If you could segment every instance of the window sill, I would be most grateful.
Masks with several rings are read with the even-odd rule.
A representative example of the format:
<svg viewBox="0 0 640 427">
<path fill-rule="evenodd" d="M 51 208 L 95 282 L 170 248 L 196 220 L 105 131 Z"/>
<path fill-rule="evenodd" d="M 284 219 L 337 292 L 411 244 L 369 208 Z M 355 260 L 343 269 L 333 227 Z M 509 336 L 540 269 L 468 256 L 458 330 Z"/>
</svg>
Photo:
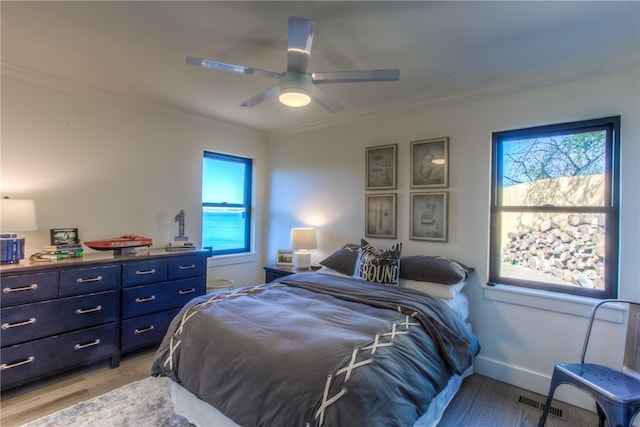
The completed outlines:
<svg viewBox="0 0 640 427">
<path fill-rule="evenodd" d="M 213 256 L 208 259 L 207 266 L 210 267 L 215 267 L 233 265 L 251 263 L 255 263 L 257 259 L 256 253 L 250 252 L 251 253 L 233 254 Z"/>
<path fill-rule="evenodd" d="M 505 285 L 496 285 L 495 287 L 483 286 L 483 298 L 487 300 L 516 305 L 547 311 L 555 312 L 589 318 L 593 307 L 600 300 L 591 298 L 538 290 Z M 626 321 L 626 305 L 611 303 L 604 306 L 599 309 L 597 315 L 597 319 L 621 324 Z"/>
</svg>

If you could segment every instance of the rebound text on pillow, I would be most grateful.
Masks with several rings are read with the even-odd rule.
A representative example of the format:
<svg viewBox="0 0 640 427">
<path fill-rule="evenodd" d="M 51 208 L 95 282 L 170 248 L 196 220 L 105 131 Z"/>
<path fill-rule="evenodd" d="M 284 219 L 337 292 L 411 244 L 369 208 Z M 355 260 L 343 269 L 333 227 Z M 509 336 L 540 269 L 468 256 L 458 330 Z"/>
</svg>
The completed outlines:
<svg viewBox="0 0 640 427">
<path fill-rule="evenodd" d="M 354 278 L 360 279 L 372 282 L 391 285 L 398 286 L 400 274 L 400 261 L 402 242 L 398 242 L 383 251 L 380 251 L 362 238 L 356 264 L 353 274 Z"/>
<path fill-rule="evenodd" d="M 470 269 L 460 262 L 442 257 L 436 256 L 416 255 L 418 256 L 407 256 L 402 258 L 400 264 L 400 277 L 415 280 L 448 284 L 455 284 L 468 277 Z"/>
</svg>

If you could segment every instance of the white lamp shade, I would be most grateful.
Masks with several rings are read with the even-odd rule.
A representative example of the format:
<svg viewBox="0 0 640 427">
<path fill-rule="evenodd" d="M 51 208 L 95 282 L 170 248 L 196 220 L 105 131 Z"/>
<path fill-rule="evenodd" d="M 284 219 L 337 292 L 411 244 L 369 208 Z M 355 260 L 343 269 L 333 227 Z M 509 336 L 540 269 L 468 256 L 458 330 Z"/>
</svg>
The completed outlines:
<svg viewBox="0 0 640 427">
<path fill-rule="evenodd" d="M 316 232 L 316 228 L 291 228 L 290 244 L 292 249 L 304 249 L 302 250 L 317 249 Z"/>
<path fill-rule="evenodd" d="M 0 230 L 4 232 L 31 231 L 37 230 L 36 214 L 35 209 L 35 205 L 33 200 L 25 200 L 4 198 L 0 200 Z"/>
</svg>

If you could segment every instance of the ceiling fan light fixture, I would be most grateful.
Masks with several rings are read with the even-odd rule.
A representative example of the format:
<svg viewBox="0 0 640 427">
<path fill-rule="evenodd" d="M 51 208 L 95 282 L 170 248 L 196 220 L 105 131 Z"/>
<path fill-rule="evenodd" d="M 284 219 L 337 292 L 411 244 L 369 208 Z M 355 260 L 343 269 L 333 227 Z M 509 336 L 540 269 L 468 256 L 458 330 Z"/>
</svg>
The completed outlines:
<svg viewBox="0 0 640 427">
<path fill-rule="evenodd" d="M 311 101 L 311 93 L 312 81 L 310 75 L 293 72 L 286 72 L 280 79 L 279 85 L 280 87 L 279 101 L 283 104 L 292 107 L 300 107 L 308 105 Z"/>
<path fill-rule="evenodd" d="M 307 68 L 316 25 L 314 20 L 306 18 L 291 16 L 288 21 L 287 56 L 287 67 L 285 72 L 279 73 L 240 65 L 236 65 L 197 57 L 187 56 L 186 60 L 187 64 L 215 70 L 262 77 L 278 80 L 278 83 L 239 104 L 242 107 L 251 108 L 266 100 L 279 95 L 279 101 L 286 106 L 295 107 L 302 107 L 308 105 L 312 100 L 332 113 L 344 110 L 342 106 L 325 95 L 315 84 L 387 81 L 397 81 L 399 77 L 399 69 L 386 69 L 322 72 L 308 73 Z"/>
<path fill-rule="evenodd" d="M 290 88 L 280 92 L 279 101 L 283 104 L 290 107 L 300 107 L 308 105 L 310 103 L 311 99 L 310 95 L 305 91 L 304 92 L 302 89 Z"/>
</svg>

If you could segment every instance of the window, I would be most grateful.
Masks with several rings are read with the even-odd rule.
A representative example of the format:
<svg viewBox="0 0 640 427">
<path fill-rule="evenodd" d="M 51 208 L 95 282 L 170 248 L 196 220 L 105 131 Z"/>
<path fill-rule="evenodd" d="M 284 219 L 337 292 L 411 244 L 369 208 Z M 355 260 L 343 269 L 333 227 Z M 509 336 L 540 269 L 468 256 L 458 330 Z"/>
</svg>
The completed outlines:
<svg viewBox="0 0 640 427">
<path fill-rule="evenodd" d="M 608 298 L 617 296 L 619 223 L 619 146 L 620 116 L 607 118 L 492 133 L 492 186 L 489 284 L 506 284 L 600 298 Z"/>
<path fill-rule="evenodd" d="M 214 255 L 250 252 L 251 206 L 252 160 L 234 156 L 209 152 L 204 152 L 203 165 L 202 192 L 202 247 L 212 247 Z"/>
</svg>

